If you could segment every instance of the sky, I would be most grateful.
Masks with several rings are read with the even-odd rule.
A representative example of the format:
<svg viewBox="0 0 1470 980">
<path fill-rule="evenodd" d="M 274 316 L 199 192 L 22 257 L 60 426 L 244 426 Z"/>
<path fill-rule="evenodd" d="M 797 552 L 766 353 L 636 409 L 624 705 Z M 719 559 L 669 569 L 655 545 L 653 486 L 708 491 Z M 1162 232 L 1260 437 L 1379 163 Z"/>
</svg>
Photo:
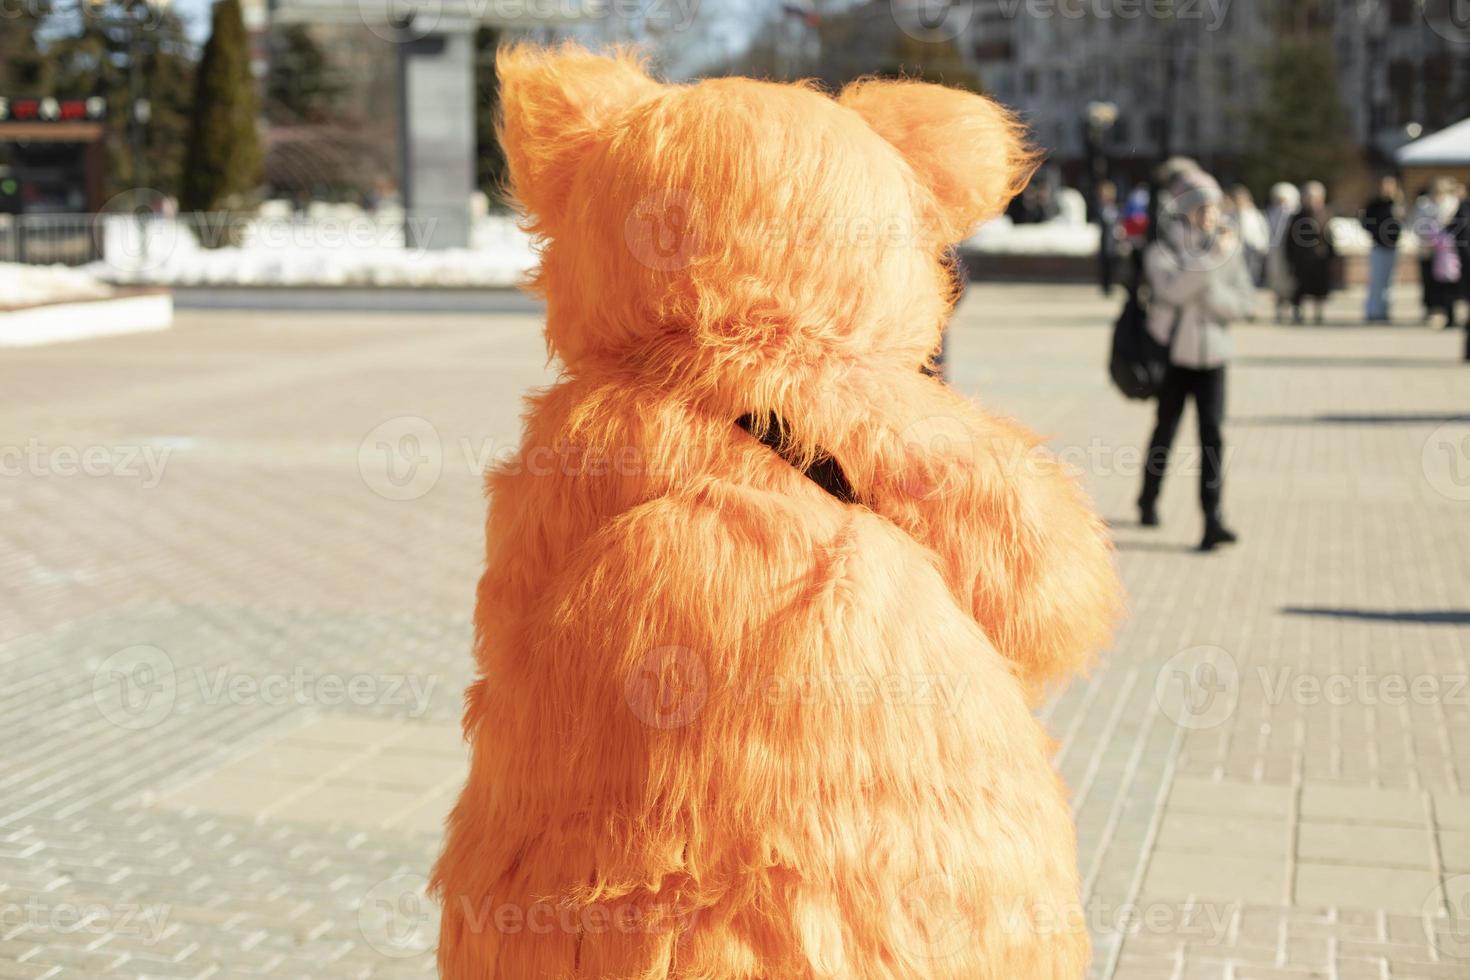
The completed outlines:
<svg viewBox="0 0 1470 980">
<path fill-rule="evenodd" d="M 781 0 L 646 0 L 660 5 L 662 10 L 691 25 L 686 37 L 681 39 L 684 50 L 675 53 L 673 69 L 694 70 L 713 58 L 732 55 L 743 49 L 755 34 L 775 13 Z M 173 8 L 187 23 L 191 38 L 201 43 L 208 37 L 210 0 L 171 0 Z"/>
<path fill-rule="evenodd" d="M 201 44 L 207 38 L 209 21 L 209 8 L 212 0 L 172 0 L 172 7 L 187 23 L 189 30 L 190 37 Z"/>
</svg>

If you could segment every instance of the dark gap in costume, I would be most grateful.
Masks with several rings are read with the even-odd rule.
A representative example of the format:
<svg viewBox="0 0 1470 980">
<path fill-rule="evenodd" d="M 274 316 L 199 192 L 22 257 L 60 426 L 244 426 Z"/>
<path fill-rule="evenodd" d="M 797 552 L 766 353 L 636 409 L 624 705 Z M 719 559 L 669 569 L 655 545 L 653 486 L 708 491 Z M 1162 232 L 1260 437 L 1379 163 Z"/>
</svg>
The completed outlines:
<svg viewBox="0 0 1470 980">
<path fill-rule="evenodd" d="M 809 465 L 804 466 L 793 451 L 787 436 L 788 428 L 783 418 L 773 412 L 769 414 L 763 427 L 758 427 L 752 414 L 747 413 L 736 420 L 736 425 L 753 436 L 829 494 L 846 503 L 856 503 L 857 499 L 852 487 L 840 465 L 830 454 L 820 450 Z"/>
</svg>

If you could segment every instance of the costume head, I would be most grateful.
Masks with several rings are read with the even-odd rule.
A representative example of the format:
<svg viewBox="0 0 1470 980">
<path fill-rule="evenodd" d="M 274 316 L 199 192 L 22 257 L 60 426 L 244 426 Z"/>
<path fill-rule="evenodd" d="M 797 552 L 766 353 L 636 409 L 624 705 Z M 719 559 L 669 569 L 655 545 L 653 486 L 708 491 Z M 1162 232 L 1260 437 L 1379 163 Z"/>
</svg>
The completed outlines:
<svg viewBox="0 0 1470 980">
<path fill-rule="evenodd" d="M 919 365 L 934 348 L 949 304 L 942 250 L 1003 209 L 1034 168 L 1014 117 L 981 96 L 916 82 L 867 81 L 848 86 L 836 100 L 808 85 L 781 85 L 741 78 L 710 79 L 691 86 L 653 82 L 633 57 L 521 48 L 502 52 L 497 63 L 508 99 L 501 126 L 514 193 L 547 243 L 537 285 L 549 302 L 549 343 L 569 365 L 588 357 L 621 357 L 672 334 L 702 346 L 746 343 L 816 356 L 861 349 Z"/>
</svg>

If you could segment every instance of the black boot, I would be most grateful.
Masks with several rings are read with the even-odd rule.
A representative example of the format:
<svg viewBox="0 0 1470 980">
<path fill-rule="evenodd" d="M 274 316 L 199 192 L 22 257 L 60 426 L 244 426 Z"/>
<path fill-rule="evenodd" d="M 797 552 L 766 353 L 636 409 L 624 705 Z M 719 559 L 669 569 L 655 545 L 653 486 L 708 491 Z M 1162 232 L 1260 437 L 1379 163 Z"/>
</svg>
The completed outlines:
<svg viewBox="0 0 1470 980">
<path fill-rule="evenodd" d="M 1235 543 L 1238 539 L 1238 535 L 1232 530 L 1226 527 L 1218 514 L 1207 515 L 1204 534 L 1199 550 L 1203 552 L 1213 551 L 1219 545 Z"/>
<path fill-rule="evenodd" d="M 1160 526 L 1160 522 L 1154 501 L 1139 501 L 1139 512 L 1140 516 L 1139 521 L 1140 526 L 1151 528 Z"/>
</svg>

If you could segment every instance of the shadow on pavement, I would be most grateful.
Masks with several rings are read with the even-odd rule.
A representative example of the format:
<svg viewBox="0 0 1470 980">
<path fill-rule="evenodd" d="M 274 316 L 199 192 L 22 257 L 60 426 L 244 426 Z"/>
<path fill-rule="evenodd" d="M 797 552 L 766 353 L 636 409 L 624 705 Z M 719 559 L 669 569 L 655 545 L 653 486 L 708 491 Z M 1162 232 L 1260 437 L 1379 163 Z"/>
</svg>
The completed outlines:
<svg viewBox="0 0 1470 980">
<path fill-rule="evenodd" d="M 1198 553 L 1198 548 L 1196 544 L 1173 541 L 1155 541 L 1121 540 L 1115 539 L 1115 546 L 1118 551 L 1149 552 L 1156 553 Z"/>
<path fill-rule="evenodd" d="M 1441 358 L 1357 357 L 1329 357 L 1313 355 L 1302 356 L 1278 355 L 1251 355 L 1236 358 L 1233 363 L 1238 365 L 1259 366 L 1294 367 L 1380 368 L 1388 369 L 1407 368 L 1449 368 L 1457 366 L 1462 362 Z"/>
<path fill-rule="evenodd" d="M 1232 417 L 1227 420 L 1227 425 L 1246 426 L 1285 426 L 1309 424 L 1338 425 L 1407 425 L 1433 425 L 1461 421 L 1470 421 L 1470 417 L 1462 413 L 1442 414 L 1348 414 L 1288 415 Z"/>
<path fill-rule="evenodd" d="M 1470 610 L 1419 610 L 1397 611 L 1326 607 L 1306 607 L 1288 606 L 1281 609 L 1282 613 L 1290 615 L 1383 622 L 1424 624 L 1431 625 L 1470 625 Z"/>
</svg>

